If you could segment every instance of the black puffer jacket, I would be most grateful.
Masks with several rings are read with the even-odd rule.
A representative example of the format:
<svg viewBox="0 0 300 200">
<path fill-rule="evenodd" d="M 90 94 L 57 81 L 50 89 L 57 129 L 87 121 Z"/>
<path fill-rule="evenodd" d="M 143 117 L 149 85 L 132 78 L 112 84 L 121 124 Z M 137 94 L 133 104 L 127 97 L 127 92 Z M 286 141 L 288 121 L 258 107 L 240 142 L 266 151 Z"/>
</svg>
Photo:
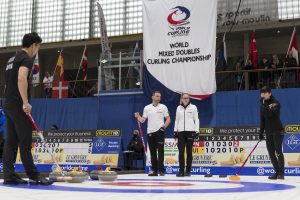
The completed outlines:
<svg viewBox="0 0 300 200">
<path fill-rule="evenodd" d="M 265 131 L 266 134 L 275 134 L 282 133 L 284 129 L 282 123 L 280 119 L 280 103 L 276 100 L 274 96 L 271 96 L 269 100 L 261 100 L 261 117 L 260 132 L 262 135 Z"/>
<path fill-rule="evenodd" d="M 133 151 L 137 153 L 143 153 L 143 145 L 141 140 L 139 136 L 133 136 L 133 137 L 130 141 L 127 148 L 128 150 Z"/>
</svg>

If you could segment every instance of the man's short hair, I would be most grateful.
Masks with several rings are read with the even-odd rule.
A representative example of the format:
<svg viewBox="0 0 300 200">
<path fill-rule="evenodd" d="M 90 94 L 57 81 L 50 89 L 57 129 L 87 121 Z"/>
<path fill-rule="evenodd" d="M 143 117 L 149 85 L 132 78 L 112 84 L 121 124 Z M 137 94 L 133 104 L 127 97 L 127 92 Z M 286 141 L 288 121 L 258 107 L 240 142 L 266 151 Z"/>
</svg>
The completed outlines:
<svg viewBox="0 0 300 200">
<path fill-rule="evenodd" d="M 159 94 L 161 94 L 161 92 L 159 91 L 154 91 L 152 94 L 152 96 L 156 96 L 154 95 L 158 93 Z"/>
<path fill-rule="evenodd" d="M 263 86 L 260 91 L 260 93 L 271 93 L 271 88 L 267 86 Z"/>
<path fill-rule="evenodd" d="M 32 44 L 37 43 L 35 44 L 40 44 L 42 41 L 41 37 L 35 32 L 30 33 L 26 34 L 23 37 L 22 43 L 22 47 L 25 48 L 29 48 Z"/>
</svg>

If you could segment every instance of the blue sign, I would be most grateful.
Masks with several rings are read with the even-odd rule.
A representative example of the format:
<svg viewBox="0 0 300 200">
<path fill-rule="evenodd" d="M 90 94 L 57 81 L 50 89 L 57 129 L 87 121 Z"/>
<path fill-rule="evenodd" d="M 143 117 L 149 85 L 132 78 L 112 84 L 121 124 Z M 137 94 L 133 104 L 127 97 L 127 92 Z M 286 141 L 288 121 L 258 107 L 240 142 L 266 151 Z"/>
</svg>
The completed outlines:
<svg viewBox="0 0 300 200">
<path fill-rule="evenodd" d="M 84 171 L 88 171 L 97 170 L 101 169 L 104 170 L 106 169 L 107 165 L 87 165 L 69 164 L 60 164 L 60 168 L 61 167 L 63 171 L 71 171 L 75 168 L 78 168 Z M 36 166 L 40 172 L 47 172 L 52 171 L 56 169 L 56 165 L 54 164 L 36 164 Z M 25 170 L 23 165 L 21 164 L 15 164 L 15 171 L 18 172 L 24 172 Z M 2 164 L 1 162 L 0 166 Z M 0 171 L 1 173 L 1 169 Z"/>
<path fill-rule="evenodd" d="M 93 138 L 93 141 L 92 154 L 119 154 L 120 144 L 120 138 L 112 137 L 107 137 L 103 138 Z"/>
<path fill-rule="evenodd" d="M 286 134 L 284 138 L 283 147 L 284 154 L 285 153 L 299 153 L 300 151 L 300 134 Z"/>
<path fill-rule="evenodd" d="M 191 173 L 195 175 L 204 175 L 208 174 L 215 175 L 235 175 L 239 167 L 220 167 L 202 166 L 198 166 L 196 167 L 192 167 Z M 244 167 L 241 173 L 241 175 L 254 176 L 269 176 L 274 174 L 275 172 L 274 168 L 270 167 Z M 286 167 L 285 170 L 285 175 L 288 176 L 299 176 L 300 174 L 300 167 Z M 179 167 L 177 166 L 165 166 L 165 170 L 166 174 L 177 174 L 179 171 Z M 151 171 L 151 166 L 147 166 L 145 169 L 146 174 L 147 173 Z"/>
</svg>

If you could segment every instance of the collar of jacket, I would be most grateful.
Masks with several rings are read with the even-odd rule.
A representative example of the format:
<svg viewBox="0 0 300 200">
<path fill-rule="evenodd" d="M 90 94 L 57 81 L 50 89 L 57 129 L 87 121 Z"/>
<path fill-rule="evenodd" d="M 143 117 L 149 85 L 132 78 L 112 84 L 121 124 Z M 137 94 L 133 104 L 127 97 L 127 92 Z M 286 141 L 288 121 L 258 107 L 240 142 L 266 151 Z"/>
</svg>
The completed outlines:
<svg viewBox="0 0 300 200">
<path fill-rule="evenodd" d="M 181 103 L 181 105 L 182 107 L 186 109 L 191 103 L 190 101 L 185 107 L 183 103 Z"/>
<path fill-rule="evenodd" d="M 158 107 L 160 103 L 159 102 L 156 106 L 154 103 L 152 103 L 153 107 Z"/>
<path fill-rule="evenodd" d="M 269 104 L 274 102 L 275 101 L 275 97 L 272 95 L 271 94 L 270 99 L 266 100 L 263 100 L 263 98 L 261 98 L 261 102 L 264 106 L 264 104 Z"/>
</svg>

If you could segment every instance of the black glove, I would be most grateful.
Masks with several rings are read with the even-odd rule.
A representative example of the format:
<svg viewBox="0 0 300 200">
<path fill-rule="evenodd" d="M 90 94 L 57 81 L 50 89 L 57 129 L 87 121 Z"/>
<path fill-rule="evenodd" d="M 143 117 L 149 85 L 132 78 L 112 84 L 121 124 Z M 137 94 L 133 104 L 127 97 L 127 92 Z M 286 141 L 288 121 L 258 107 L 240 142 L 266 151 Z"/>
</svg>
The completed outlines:
<svg viewBox="0 0 300 200">
<path fill-rule="evenodd" d="M 162 126 L 159 130 L 163 132 L 165 131 L 165 128 L 163 127 Z"/>
<path fill-rule="evenodd" d="M 174 139 L 178 139 L 178 132 L 174 132 Z"/>
<path fill-rule="evenodd" d="M 259 140 L 264 140 L 264 136 L 263 133 L 260 133 L 259 136 Z"/>
</svg>

